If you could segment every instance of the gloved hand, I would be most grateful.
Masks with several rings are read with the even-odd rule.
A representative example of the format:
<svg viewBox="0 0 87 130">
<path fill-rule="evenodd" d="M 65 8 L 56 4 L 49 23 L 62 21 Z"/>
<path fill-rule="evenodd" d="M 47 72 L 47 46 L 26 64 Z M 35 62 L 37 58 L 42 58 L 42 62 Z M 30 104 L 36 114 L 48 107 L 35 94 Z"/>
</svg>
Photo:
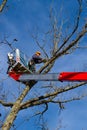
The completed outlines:
<svg viewBox="0 0 87 130">
<path fill-rule="evenodd" d="M 43 63 L 46 63 L 48 60 L 47 59 L 43 59 Z"/>
</svg>

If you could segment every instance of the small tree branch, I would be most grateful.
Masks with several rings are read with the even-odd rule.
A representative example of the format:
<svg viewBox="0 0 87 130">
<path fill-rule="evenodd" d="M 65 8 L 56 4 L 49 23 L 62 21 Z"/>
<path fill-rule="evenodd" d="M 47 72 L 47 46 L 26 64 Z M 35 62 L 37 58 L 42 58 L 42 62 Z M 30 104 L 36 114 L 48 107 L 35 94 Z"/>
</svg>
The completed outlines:
<svg viewBox="0 0 87 130">
<path fill-rule="evenodd" d="M 33 116 L 42 115 L 48 110 L 48 105 L 46 100 L 45 103 L 43 103 L 45 106 L 44 110 L 42 112 L 38 112 Z"/>
<path fill-rule="evenodd" d="M 43 46 L 41 46 L 36 37 L 32 35 L 33 38 L 36 42 L 39 47 L 43 52 L 47 59 L 48 57 L 49 59 L 48 55 L 45 50 Z"/>
<path fill-rule="evenodd" d="M 48 109 L 48 105 L 49 104 L 45 103 L 45 108 L 42 112 L 41 114 L 43 115 Z"/>
<path fill-rule="evenodd" d="M 1 100 L 0 99 L 0 104 L 1 104 L 6 107 L 12 107 L 14 103 L 10 102 L 8 103 Z"/>
<path fill-rule="evenodd" d="M 76 21 L 76 25 L 75 25 L 73 30 L 71 34 L 66 38 L 64 42 L 55 53 L 55 54 L 59 52 L 63 47 L 69 40 L 77 30 L 78 28 L 79 23 L 80 19 L 80 17 L 82 10 L 82 1 L 78 0 L 79 8 L 78 16 L 77 17 Z"/>
</svg>

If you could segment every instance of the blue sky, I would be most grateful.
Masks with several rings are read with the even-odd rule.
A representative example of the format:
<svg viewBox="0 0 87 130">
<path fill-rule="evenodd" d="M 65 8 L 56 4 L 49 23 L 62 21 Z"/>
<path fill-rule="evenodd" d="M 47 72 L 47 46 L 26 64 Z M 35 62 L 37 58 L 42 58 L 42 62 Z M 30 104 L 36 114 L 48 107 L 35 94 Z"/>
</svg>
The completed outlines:
<svg viewBox="0 0 87 130">
<path fill-rule="evenodd" d="M 18 42 L 12 45 L 18 48 L 23 52 L 30 58 L 35 51 L 40 49 L 39 48 L 36 43 L 32 38 L 32 34 L 38 35 L 40 43 L 42 44 L 41 38 L 45 38 L 44 37 L 43 33 L 48 31 L 51 27 L 50 28 L 50 23 L 49 16 L 50 6 L 54 5 L 52 6 L 55 8 L 54 12 L 57 17 L 59 23 L 59 27 L 61 25 L 61 21 L 64 20 L 63 32 L 64 36 L 66 34 L 66 30 L 67 24 L 69 27 L 69 33 L 72 29 L 71 25 L 74 25 L 74 18 L 75 18 L 78 11 L 77 6 L 77 0 L 66 0 L 68 1 L 62 0 L 29 0 L 23 1 L 25 0 L 20 0 L 12 1 L 8 0 L 7 6 L 4 10 L 0 15 L 0 41 L 4 39 L 4 37 L 8 37 L 8 41 L 11 42 L 15 37 L 18 41 Z M 62 121 L 62 126 L 64 127 L 59 130 L 82 130 L 82 129 L 86 130 L 87 126 L 87 122 L 86 124 L 87 118 L 87 98 L 84 99 L 80 101 L 76 101 L 71 103 L 67 103 L 64 110 L 59 113 L 59 107 L 56 105 L 50 104 L 49 107 L 49 111 L 45 113 L 45 117 L 47 118 L 48 124 L 50 130 L 56 130 L 56 126 L 57 127 L 60 120 Z M 55 65 L 53 69 L 52 68 L 52 72 L 73 71 L 83 71 L 83 70 L 87 71 L 87 69 L 83 66 L 87 67 L 87 49 L 81 50 L 83 49 L 77 49 L 73 54 L 61 57 Z M 0 76 L 0 81 L 5 78 L 3 85 L 3 87 L 8 94 L 8 101 L 15 100 L 17 97 L 19 93 L 18 92 L 22 90 L 24 87 L 22 84 L 20 88 L 20 84 L 11 79 L 6 75 L 7 65 L 7 55 L 8 51 L 10 51 L 9 47 L 5 45 L 1 45 L 3 46 L 0 46 L 0 57 L 1 55 L 0 64 L 1 62 L 0 67 L 2 70 Z M 37 108 L 31 108 L 24 111 L 21 111 L 18 115 L 17 120 L 14 122 L 19 126 L 17 130 L 37 130 L 36 126 L 36 117 L 26 121 L 20 127 L 19 125 L 26 117 L 29 118 L 30 116 Z M 85 87 L 81 87 L 80 89 L 73 91 L 67 92 L 66 97 L 64 93 L 60 95 L 61 98 L 64 97 L 68 98 L 70 95 L 75 94 L 81 94 L 81 92 L 87 92 L 86 85 Z M 25 98 L 27 99 L 33 96 L 34 92 L 39 91 L 38 92 L 39 94 L 41 90 L 42 92 L 41 86 L 46 83 L 41 82 L 35 87 L 34 87 L 30 94 Z M 87 17 L 87 12 L 86 10 L 87 8 L 83 8 L 83 13 L 81 14 L 80 27 L 81 28 L 85 21 L 86 15 Z M 51 42 L 52 44 L 51 38 L 49 39 L 48 37 L 47 41 L 46 50 L 50 50 Z M 87 38 L 87 34 L 84 39 L 81 40 L 81 46 L 86 44 Z M 1 108 L 2 114 L 5 110 L 2 106 Z M 64 86 L 64 83 L 60 83 L 61 86 Z M 84 7 L 85 5 L 85 0 L 82 1 L 84 1 L 83 6 Z M 7 113 L 8 112 L 8 108 L 6 108 Z M 38 90 L 38 86 L 39 86 L 39 90 Z"/>
</svg>

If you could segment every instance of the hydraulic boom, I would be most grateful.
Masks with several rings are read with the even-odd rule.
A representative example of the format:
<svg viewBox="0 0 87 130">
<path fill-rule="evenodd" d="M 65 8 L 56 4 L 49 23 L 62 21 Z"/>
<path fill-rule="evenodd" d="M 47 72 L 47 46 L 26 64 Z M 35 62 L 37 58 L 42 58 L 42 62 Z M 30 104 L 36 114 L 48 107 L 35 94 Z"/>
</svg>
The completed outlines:
<svg viewBox="0 0 87 130">
<path fill-rule="evenodd" d="M 17 74 L 13 72 L 11 72 L 10 71 L 9 76 L 18 81 L 23 82 L 27 82 L 31 80 L 42 81 L 63 81 L 61 82 L 66 81 L 87 81 L 87 72 L 67 72 L 55 73 L 41 74 L 24 74 L 20 73 L 22 74 L 19 73 Z"/>
<path fill-rule="evenodd" d="M 29 69 L 28 64 L 27 66 L 26 60 L 22 57 L 21 56 L 21 51 L 20 53 L 19 49 L 17 49 L 15 50 L 16 56 L 16 60 L 15 58 L 16 63 L 9 69 L 8 75 L 17 81 L 19 81 L 23 83 L 25 83 L 31 80 L 42 81 L 87 81 L 87 72 L 66 72 L 56 73 L 40 74 L 34 73 L 30 70 Z"/>
</svg>

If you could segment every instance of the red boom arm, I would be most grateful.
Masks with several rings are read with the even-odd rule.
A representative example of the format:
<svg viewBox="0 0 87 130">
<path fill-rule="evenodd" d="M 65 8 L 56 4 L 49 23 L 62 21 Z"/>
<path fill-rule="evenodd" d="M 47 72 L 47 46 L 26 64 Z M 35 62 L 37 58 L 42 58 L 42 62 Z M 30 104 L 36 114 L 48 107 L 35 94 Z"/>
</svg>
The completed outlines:
<svg viewBox="0 0 87 130">
<path fill-rule="evenodd" d="M 59 75 L 58 80 L 61 81 L 87 81 L 87 72 L 61 72 Z"/>
</svg>

